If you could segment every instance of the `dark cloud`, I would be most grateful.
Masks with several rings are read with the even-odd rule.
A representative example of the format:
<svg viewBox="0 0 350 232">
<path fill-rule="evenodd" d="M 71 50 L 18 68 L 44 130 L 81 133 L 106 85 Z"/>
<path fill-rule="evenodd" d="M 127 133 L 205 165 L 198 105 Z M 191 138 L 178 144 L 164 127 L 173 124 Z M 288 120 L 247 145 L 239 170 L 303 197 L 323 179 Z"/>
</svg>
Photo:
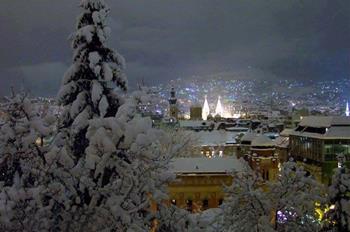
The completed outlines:
<svg viewBox="0 0 350 232">
<path fill-rule="evenodd" d="M 262 78 L 283 78 L 310 79 L 343 78 L 349 76 L 350 32 L 350 0 L 312 0 L 308 1 L 296 0 L 267 0 L 263 1 L 231 0 L 214 1 L 210 0 L 149 0 L 145 1 L 133 0 L 110 0 L 111 16 L 110 24 L 113 31 L 109 46 L 117 49 L 126 58 L 128 79 L 131 85 L 142 79 L 151 84 L 179 77 L 220 73 L 237 78 L 245 77 Z M 71 52 L 67 38 L 74 29 L 76 16 L 79 14 L 78 1 L 68 0 L 53 1 L 49 0 L 26 0 L 24 5 L 23 0 L 4 0 L 0 3 L 7 6 L 0 8 L 1 41 L 0 46 L 0 71 L 1 95 L 12 84 L 20 85 L 21 80 L 32 80 L 23 84 L 37 94 L 55 95 L 56 86 L 71 58 Z M 39 86 L 53 86 L 40 91 Z"/>
<path fill-rule="evenodd" d="M 60 86 L 63 73 L 67 70 L 68 66 L 66 64 L 58 62 L 54 62 L 50 63 L 40 63 L 32 65 L 19 66 L 4 70 L 3 70 L 2 74 L 2 78 L 0 78 L 0 93 L 7 93 L 11 87 L 14 87 L 16 91 L 23 89 L 30 92 L 31 94 L 39 96 L 55 96 Z"/>
</svg>

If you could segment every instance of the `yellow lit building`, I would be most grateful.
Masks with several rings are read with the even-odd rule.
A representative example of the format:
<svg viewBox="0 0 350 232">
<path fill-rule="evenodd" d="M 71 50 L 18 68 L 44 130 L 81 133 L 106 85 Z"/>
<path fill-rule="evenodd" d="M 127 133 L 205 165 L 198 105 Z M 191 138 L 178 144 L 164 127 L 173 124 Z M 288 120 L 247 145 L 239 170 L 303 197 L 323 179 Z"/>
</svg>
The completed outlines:
<svg viewBox="0 0 350 232">
<path fill-rule="evenodd" d="M 172 165 L 173 171 L 176 175 L 176 181 L 175 181 L 169 185 L 169 190 L 170 202 L 178 207 L 186 209 L 191 212 L 199 212 L 206 209 L 218 207 L 224 200 L 224 196 L 223 185 L 230 185 L 232 181 L 231 171 L 243 171 L 243 166 L 240 161 L 233 157 L 226 158 L 214 158 L 210 159 L 206 158 L 180 158 L 174 159 Z"/>
</svg>

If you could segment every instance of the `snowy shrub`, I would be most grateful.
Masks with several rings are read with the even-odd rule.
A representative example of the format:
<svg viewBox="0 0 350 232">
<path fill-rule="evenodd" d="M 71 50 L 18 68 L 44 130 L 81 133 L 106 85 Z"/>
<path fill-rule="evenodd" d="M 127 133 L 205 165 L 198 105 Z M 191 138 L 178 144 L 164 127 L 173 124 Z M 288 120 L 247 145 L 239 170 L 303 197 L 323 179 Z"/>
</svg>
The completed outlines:
<svg viewBox="0 0 350 232">
<path fill-rule="evenodd" d="M 350 231 L 350 173 L 349 169 L 345 165 L 345 157 L 342 153 L 337 155 L 338 163 L 338 168 L 335 169 L 332 179 L 332 183 L 329 187 L 329 204 L 331 208 L 327 214 L 327 219 L 331 222 L 329 226 L 330 228 L 334 227 L 338 231 Z"/>
<path fill-rule="evenodd" d="M 48 224 L 44 221 L 40 222 L 40 217 L 47 214 L 48 205 L 43 200 L 43 195 L 45 188 L 43 184 L 46 179 L 44 166 L 45 162 L 44 155 L 45 151 L 42 142 L 42 138 L 51 134 L 52 130 L 52 121 L 49 116 L 42 118 L 36 112 L 33 105 L 23 92 L 9 98 L 3 109 L 6 114 L 6 119 L 4 123 L 0 128 L 0 181 L 1 185 L 0 196 L 0 229 L 3 231 L 39 231 L 47 229 Z"/>
<path fill-rule="evenodd" d="M 222 207 L 223 211 L 223 231 L 316 231 L 320 229 L 321 225 L 317 218 L 316 209 L 316 204 L 325 204 L 325 190 L 322 185 L 306 173 L 303 169 L 293 162 L 285 162 L 276 181 L 266 183 L 254 172 L 233 173 L 233 184 L 226 189 L 227 196 Z"/>
</svg>

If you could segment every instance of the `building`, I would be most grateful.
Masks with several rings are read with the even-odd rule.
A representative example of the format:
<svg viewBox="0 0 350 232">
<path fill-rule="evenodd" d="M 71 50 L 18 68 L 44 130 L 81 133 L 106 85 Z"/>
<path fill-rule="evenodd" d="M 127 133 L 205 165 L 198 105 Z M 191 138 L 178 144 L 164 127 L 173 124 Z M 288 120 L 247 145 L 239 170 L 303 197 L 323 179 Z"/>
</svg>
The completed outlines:
<svg viewBox="0 0 350 232">
<path fill-rule="evenodd" d="M 266 135 L 252 132 L 247 132 L 241 137 L 239 145 L 237 148 L 236 153 L 238 158 L 244 157 L 245 160 L 248 161 L 249 165 L 252 169 L 257 171 L 260 173 L 264 180 L 275 180 L 277 176 L 279 169 L 279 158 L 276 152 L 276 145 L 274 141 Z"/>
<path fill-rule="evenodd" d="M 284 129 L 280 134 L 275 140 L 275 143 L 276 153 L 279 159 L 279 162 L 283 163 L 284 162 L 288 161 L 290 157 L 289 158 L 290 153 L 289 138 L 290 133 L 294 130 L 292 129 Z"/>
<path fill-rule="evenodd" d="M 346 159 L 346 165 L 349 166 L 350 156 L 350 118 L 343 116 L 310 116 L 302 119 L 298 127 L 295 128 L 290 134 L 289 138 L 291 155 L 300 163 L 305 167 L 305 169 L 315 176 L 320 181 L 327 184 L 331 183 L 331 177 L 333 173 L 333 169 L 337 167 L 337 162 L 336 155 L 341 153 L 345 155 Z"/>
<path fill-rule="evenodd" d="M 309 116 L 310 114 L 308 110 L 309 109 L 302 108 L 304 109 L 297 110 L 293 110 L 292 113 L 291 118 L 285 122 L 287 128 L 293 128 L 297 127 L 299 123 L 300 123 L 303 118 Z"/>
<path fill-rule="evenodd" d="M 240 143 L 238 148 L 237 149 L 237 157 L 239 158 L 243 157 L 247 154 L 249 154 L 252 141 L 254 139 L 258 136 L 258 134 L 251 132 L 246 132 L 240 139 Z"/>
<path fill-rule="evenodd" d="M 250 153 L 246 157 L 251 168 L 259 172 L 264 180 L 271 181 L 277 179 L 278 169 L 279 160 L 277 155 L 275 155 L 275 143 L 268 137 L 264 135 L 257 135 L 252 141 L 250 147 Z"/>
<path fill-rule="evenodd" d="M 199 120 L 179 120 L 179 127 L 186 130 L 200 131 L 203 130 L 210 130 L 208 131 L 214 130 L 215 126 L 215 124 L 216 123 L 207 121 Z"/>
<path fill-rule="evenodd" d="M 202 156 L 209 158 L 229 156 L 236 156 L 237 145 L 235 138 L 236 134 L 237 133 L 223 130 L 214 130 L 212 131 L 205 131 L 193 132 L 193 136 L 194 140 L 198 142 L 197 148 L 198 147 Z"/>
<path fill-rule="evenodd" d="M 178 158 L 173 160 L 172 165 L 172 170 L 170 170 L 176 174 L 176 180 L 169 185 L 169 190 L 170 202 L 178 207 L 186 209 L 191 212 L 199 212 L 211 208 L 216 208 L 223 202 L 224 198 L 223 184 L 228 185 L 232 184 L 232 177 L 229 172 L 235 171 L 240 172 L 244 170 L 244 165 L 237 159 L 233 157 L 228 158 L 217 158 L 213 159 L 203 158 Z"/>
<path fill-rule="evenodd" d="M 193 120 L 202 120 L 202 107 L 200 106 L 194 105 L 190 107 L 190 119 Z"/>
</svg>

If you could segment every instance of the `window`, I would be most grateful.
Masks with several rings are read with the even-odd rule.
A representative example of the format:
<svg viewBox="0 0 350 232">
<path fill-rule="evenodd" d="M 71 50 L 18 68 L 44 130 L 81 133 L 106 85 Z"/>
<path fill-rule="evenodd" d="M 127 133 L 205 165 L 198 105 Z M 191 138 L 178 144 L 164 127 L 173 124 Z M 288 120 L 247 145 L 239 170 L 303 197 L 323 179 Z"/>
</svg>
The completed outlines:
<svg viewBox="0 0 350 232">
<path fill-rule="evenodd" d="M 193 210 L 193 201 L 189 199 L 189 200 L 186 201 L 187 210 L 190 212 L 194 211 Z"/>
<path fill-rule="evenodd" d="M 325 154 L 331 154 L 332 152 L 332 145 L 328 144 L 325 144 L 324 146 L 325 150 Z"/>
<path fill-rule="evenodd" d="M 209 203 L 207 199 L 204 199 L 202 202 L 202 209 L 204 210 L 208 209 L 209 205 Z"/>
<path fill-rule="evenodd" d="M 219 206 L 222 205 L 223 201 L 223 199 L 221 197 L 218 202 Z"/>
</svg>

